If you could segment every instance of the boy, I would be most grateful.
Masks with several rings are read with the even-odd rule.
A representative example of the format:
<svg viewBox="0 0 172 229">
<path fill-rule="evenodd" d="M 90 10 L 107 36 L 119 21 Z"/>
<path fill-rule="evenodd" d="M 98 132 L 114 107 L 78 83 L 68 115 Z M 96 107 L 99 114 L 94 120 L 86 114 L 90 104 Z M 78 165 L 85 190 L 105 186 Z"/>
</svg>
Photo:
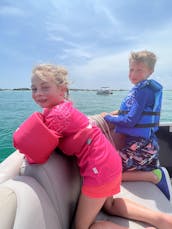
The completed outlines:
<svg viewBox="0 0 172 229">
<path fill-rule="evenodd" d="M 160 117 L 162 94 L 162 86 L 154 80 L 148 80 L 148 79 L 154 71 L 154 67 L 156 62 L 156 56 L 153 52 L 145 51 L 132 52 L 129 59 L 129 78 L 134 87 L 130 91 L 126 98 L 122 102 L 119 111 L 115 111 L 110 114 L 102 114 L 105 120 L 109 123 L 115 124 L 115 131 L 118 133 L 124 134 L 126 138 L 124 147 L 119 152 L 122 158 L 123 170 L 123 180 L 132 181 L 150 181 L 157 185 L 169 200 L 171 196 L 171 187 L 170 180 L 168 177 L 168 173 L 164 168 L 160 168 L 158 156 L 159 147 L 155 133 L 158 129 Z"/>
</svg>

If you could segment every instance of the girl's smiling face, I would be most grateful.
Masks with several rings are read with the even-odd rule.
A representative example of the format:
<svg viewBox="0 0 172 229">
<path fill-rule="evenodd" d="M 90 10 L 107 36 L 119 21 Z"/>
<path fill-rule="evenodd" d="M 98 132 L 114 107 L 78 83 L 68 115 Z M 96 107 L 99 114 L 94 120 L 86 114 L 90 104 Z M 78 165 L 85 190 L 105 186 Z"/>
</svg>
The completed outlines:
<svg viewBox="0 0 172 229">
<path fill-rule="evenodd" d="M 32 83 L 31 87 L 32 91 L 32 97 L 37 104 L 43 108 L 51 108 L 56 105 L 57 105 L 63 101 L 65 96 L 66 88 L 63 86 L 57 86 L 57 85 L 53 78 L 49 77 L 45 80 L 38 78 L 40 77 L 34 76 L 32 78 Z"/>
<path fill-rule="evenodd" d="M 131 63 L 130 61 L 129 68 L 129 78 L 132 84 L 133 83 L 135 85 L 141 81 L 145 80 L 154 72 L 148 68 L 143 62 L 138 62 L 132 61 Z"/>
</svg>

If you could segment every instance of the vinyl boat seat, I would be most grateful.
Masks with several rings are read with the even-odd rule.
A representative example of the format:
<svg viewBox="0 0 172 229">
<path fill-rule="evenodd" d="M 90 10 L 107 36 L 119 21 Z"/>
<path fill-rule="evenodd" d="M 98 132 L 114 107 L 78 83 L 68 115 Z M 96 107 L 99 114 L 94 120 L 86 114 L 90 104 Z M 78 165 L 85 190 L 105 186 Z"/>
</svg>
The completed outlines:
<svg viewBox="0 0 172 229">
<path fill-rule="evenodd" d="M 29 164 L 24 159 L 20 169 L 20 173 L 15 177 L 1 183 L 0 186 L 0 228 L 3 229 L 60 229 L 68 229 L 72 228 L 72 224 L 80 191 L 81 181 L 76 163 L 74 158 L 65 156 L 59 153 L 54 152 L 46 163 L 42 164 Z M 172 206 L 161 191 L 154 185 L 148 182 L 122 182 L 121 192 L 118 196 L 126 197 L 150 208 L 166 212 L 172 214 Z M 102 212 L 100 212 L 96 219 L 103 219 L 110 220 L 118 224 L 135 229 L 144 229 L 147 224 L 142 223 L 114 216 L 110 216 Z M 1 226 L 2 219 L 5 215 L 5 220 L 3 226 Z M 3 197 L 4 196 L 10 196 L 9 198 Z M 4 198 L 7 201 L 4 203 Z"/>
<path fill-rule="evenodd" d="M 0 185 L 0 228 L 3 229 L 50 229 L 61 228 L 59 221 L 58 216 L 46 192 L 38 182 L 34 178 L 27 176 L 19 176 L 14 179 L 10 179 Z"/>
<path fill-rule="evenodd" d="M 3 228 L 8 229 L 12 229 L 15 219 L 16 212 L 17 206 L 17 200 L 15 192 L 13 191 L 14 190 L 5 186 L 0 188 L 0 227 Z"/>
</svg>

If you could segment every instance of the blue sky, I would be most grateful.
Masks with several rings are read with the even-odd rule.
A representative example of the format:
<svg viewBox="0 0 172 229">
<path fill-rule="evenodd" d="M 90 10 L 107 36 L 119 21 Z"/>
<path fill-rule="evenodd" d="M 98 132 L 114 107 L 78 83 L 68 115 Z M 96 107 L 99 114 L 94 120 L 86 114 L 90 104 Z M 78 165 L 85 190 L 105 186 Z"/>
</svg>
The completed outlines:
<svg viewBox="0 0 172 229">
<path fill-rule="evenodd" d="M 0 88 L 9 88 L 30 87 L 30 77 L 33 66 L 40 63 L 51 63 L 65 66 L 69 70 L 69 74 L 71 83 L 71 88 L 84 88 L 95 89 L 104 86 L 109 86 L 114 89 L 129 89 L 131 85 L 128 79 L 128 58 L 131 51 L 135 51 L 147 49 L 156 53 L 158 58 L 157 64 L 154 73 L 152 77 L 162 83 L 165 89 L 172 89 L 172 12 L 172 0 L 147 0 L 143 1 L 133 0 L 45 0 L 38 1 L 32 0 L 27 1 L 17 0 L 0 0 Z"/>
</svg>

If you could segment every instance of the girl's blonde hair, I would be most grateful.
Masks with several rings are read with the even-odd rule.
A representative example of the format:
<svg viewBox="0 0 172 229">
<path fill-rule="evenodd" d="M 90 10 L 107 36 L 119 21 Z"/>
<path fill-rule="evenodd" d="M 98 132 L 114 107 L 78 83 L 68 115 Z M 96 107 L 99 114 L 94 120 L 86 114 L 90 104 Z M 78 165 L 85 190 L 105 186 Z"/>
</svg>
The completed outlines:
<svg viewBox="0 0 172 229">
<path fill-rule="evenodd" d="M 68 72 L 64 67 L 50 64 L 40 64 L 36 66 L 35 66 L 32 71 L 32 78 L 36 76 L 37 77 L 42 80 L 46 81 L 50 79 L 50 78 L 53 79 L 57 86 L 62 86 L 66 87 L 67 97 L 68 95 L 69 90 L 68 87 L 69 83 L 68 82 Z"/>
<path fill-rule="evenodd" d="M 131 52 L 129 59 L 129 64 L 133 63 L 131 62 L 136 62 L 140 63 L 140 62 L 145 64 L 149 69 L 154 71 L 154 68 L 157 60 L 156 55 L 152 52 L 145 50 L 141 51 L 135 52 Z"/>
</svg>

